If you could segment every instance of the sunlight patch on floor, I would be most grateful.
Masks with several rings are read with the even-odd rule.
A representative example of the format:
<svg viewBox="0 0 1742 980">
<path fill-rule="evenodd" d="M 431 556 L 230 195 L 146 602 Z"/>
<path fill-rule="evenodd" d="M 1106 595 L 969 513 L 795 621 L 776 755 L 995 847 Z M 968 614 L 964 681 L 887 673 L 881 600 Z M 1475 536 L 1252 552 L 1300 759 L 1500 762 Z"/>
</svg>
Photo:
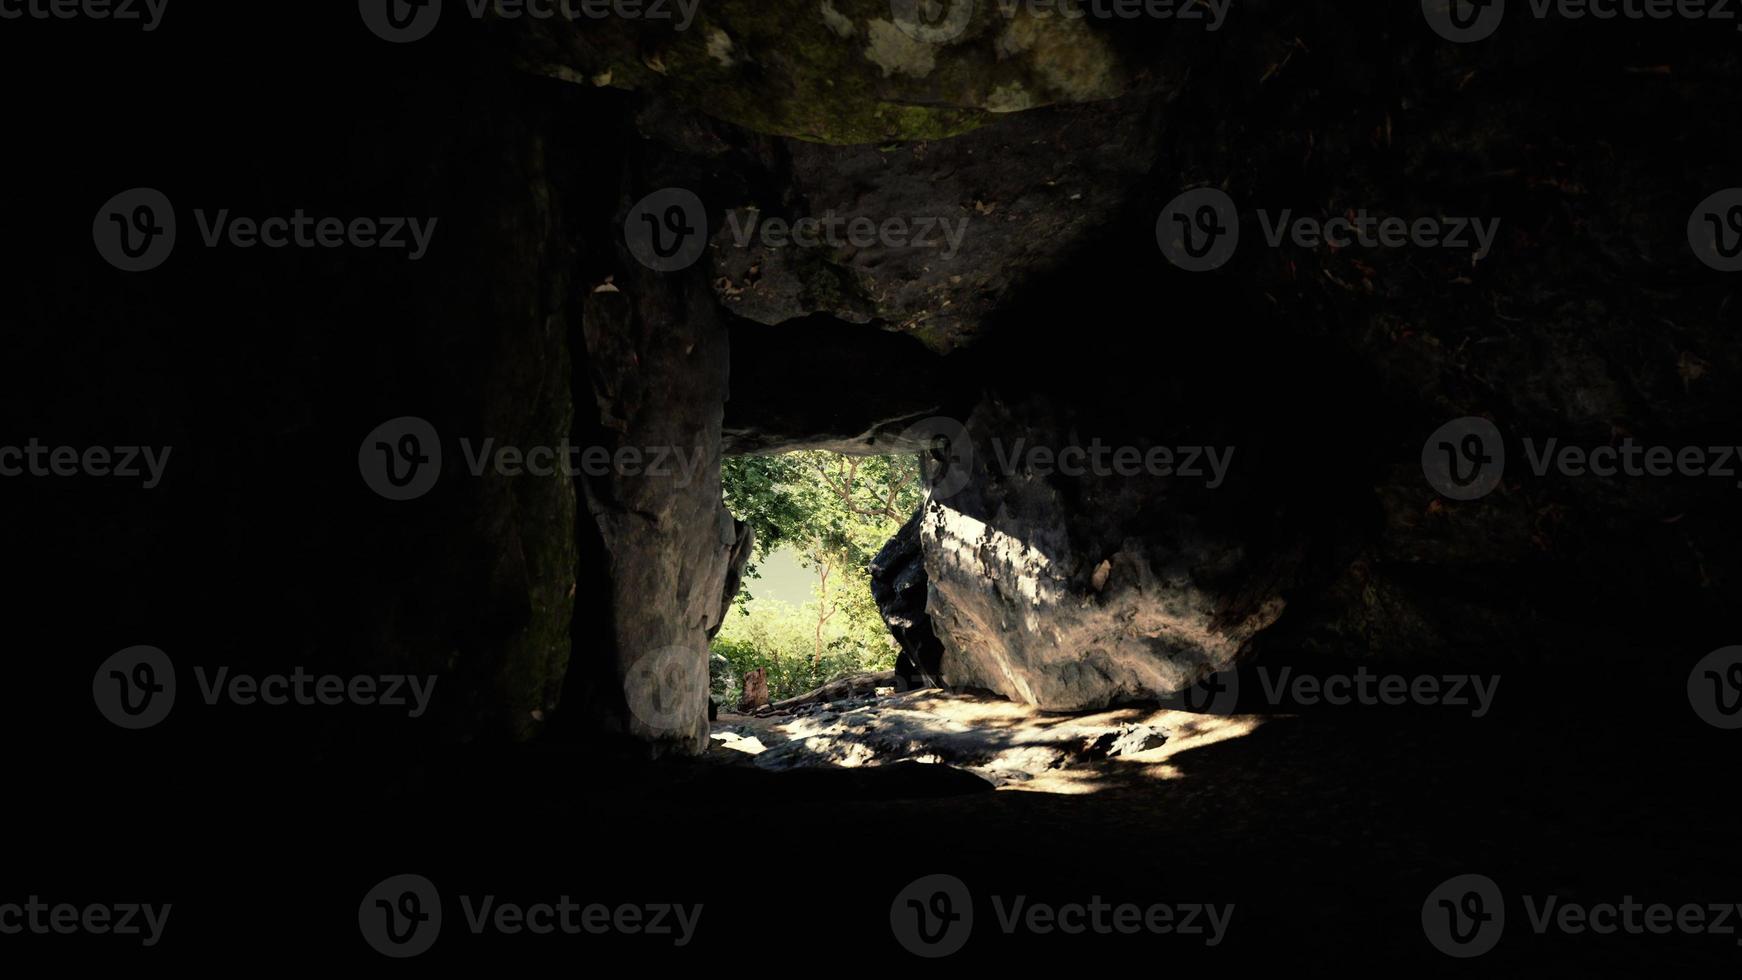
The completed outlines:
<svg viewBox="0 0 1742 980">
<path fill-rule="evenodd" d="M 1221 716 L 1145 707 L 1125 707 L 1081 715 L 1052 714 L 983 693 L 930 690 L 850 699 L 784 714 L 753 716 L 722 713 L 711 737 L 719 757 L 774 770 L 817 767 L 854 768 L 909 762 L 949 765 L 978 774 L 1000 789 L 1076 794 L 1096 792 L 1138 779 L 1169 780 L 1183 778 L 1182 768 L 1171 761 L 1181 753 L 1241 737 L 1257 729 L 1266 718 L 1258 716 Z M 1139 748 L 1163 738 L 1154 748 Z"/>
</svg>

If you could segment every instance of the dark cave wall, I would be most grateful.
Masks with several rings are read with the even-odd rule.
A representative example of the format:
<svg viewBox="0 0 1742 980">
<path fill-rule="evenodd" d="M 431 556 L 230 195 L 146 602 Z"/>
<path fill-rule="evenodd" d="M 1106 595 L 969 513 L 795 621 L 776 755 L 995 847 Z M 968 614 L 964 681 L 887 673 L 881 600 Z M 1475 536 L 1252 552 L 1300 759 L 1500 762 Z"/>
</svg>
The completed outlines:
<svg viewBox="0 0 1742 980">
<path fill-rule="evenodd" d="M 556 702 L 568 660 L 575 595 L 575 490 L 565 479 L 470 474 L 459 440 L 552 446 L 569 436 L 572 407 L 567 339 L 578 260 L 551 170 L 562 140 L 550 84 L 508 69 L 501 52 L 470 43 L 435 45 L 384 60 L 375 37 L 353 34 L 355 9 L 339 22 L 274 25 L 274 50 L 333 50 L 320 84 L 261 83 L 247 94 L 212 91 L 213 78 L 252 76 L 239 52 L 195 51 L 188 37 L 167 31 L 145 48 L 100 36 L 86 53 L 141 72 L 133 102 L 91 94 L 88 117 L 63 141 L 11 161 L 12 184 L 53 203 L 7 237 L 10 301 L 17 306 L 5 339 L 7 433 L 55 444 L 173 446 L 163 485 L 148 491 L 114 481 L 7 481 L 14 516 L 7 553 L 29 557 L 31 573 L 12 598 L 34 632 L 25 647 L 58 652 L 27 668 L 14 691 L 79 691 L 89 712 L 91 669 L 113 651 L 145 642 L 170 654 L 183 689 L 167 735 L 197 738 L 221 709 L 201 706 L 192 668 L 228 666 L 232 673 L 418 674 L 439 678 L 428 714 L 344 709 L 239 711 L 268 745 L 315 753 L 351 744 L 356 733 L 404 746 L 529 736 Z M 416 262 L 388 251 L 203 247 L 193 209 L 236 215 L 411 216 L 439 219 L 428 255 Z M 106 265 L 91 247 L 91 215 L 114 192 L 154 185 L 175 203 L 181 228 L 175 252 L 162 268 L 129 276 Z M 399 503 L 376 496 L 359 476 L 359 444 L 376 425 L 405 414 L 425 418 L 442 438 L 443 476 L 424 497 Z M 204 56 L 213 74 L 202 79 L 149 72 L 150 64 Z M 140 107 L 204 105 L 209 112 L 158 113 Z"/>
<path fill-rule="evenodd" d="M 1357 661 L 1413 670 L 1503 671 L 1554 692 L 1678 680 L 1694 657 L 1725 642 L 1736 594 L 1734 486 L 1720 478 L 1593 479 L 1529 474 L 1522 440 L 1722 447 L 1737 421 L 1734 281 L 1697 261 L 1687 242 L 1687 216 L 1707 194 L 1733 183 L 1736 55 L 1722 23 L 1554 24 L 1516 16 L 1489 42 L 1458 47 L 1439 40 L 1412 7 L 1254 3 L 1221 32 L 1193 46 L 1158 38 L 1130 94 L 1106 107 L 1121 118 L 1152 116 L 1159 144 L 1132 148 L 1147 161 L 1139 190 L 1096 224 L 1094 240 L 1048 239 L 1056 266 L 1043 273 L 1014 272 L 974 334 L 978 363 L 955 372 L 979 407 L 956 411 L 975 448 L 973 479 L 928 514 L 958 508 L 987 527 L 930 539 L 931 613 L 946 641 L 945 678 L 1068 707 L 1073 686 L 1093 690 L 1080 704 L 1176 683 L 1171 663 L 1193 670 L 1230 659 Z M 1079 443 L 1096 437 L 1138 446 L 1213 442 L 1235 448 L 1237 464 L 1226 488 L 999 472 L 988 461 L 992 440 Z M 1493 251 L 1266 246 L 1256 209 L 1325 218 L 1365 209 L 1377 215 L 1498 218 Z M 1155 250 L 1154 218 L 1177 192 L 1202 183 L 1226 189 L 1242 209 L 1242 247 L 1226 267 L 1198 275 L 1172 269 Z M 1444 422 L 1470 415 L 1491 418 L 1507 438 L 1508 477 L 1496 493 L 1470 503 L 1441 499 L 1421 474 L 1422 442 Z M 1037 600 L 1031 576 L 1001 552 L 1011 542 L 1045 552 L 1058 590 Z M 1007 122 L 1032 137 L 1084 110 L 1073 107 L 1028 111 L 975 134 L 990 141 Z M 1045 187 L 1053 171 L 1002 155 L 1000 183 Z M 942 206 L 970 207 L 1003 197 L 946 193 Z M 1108 150 L 1096 147 L 1050 163 L 1060 172 Z M 1083 619 L 1106 617 L 1095 642 L 1078 642 Z M 985 242 L 970 232 L 963 256 L 973 269 Z M 1083 208 L 1117 189 L 1090 187 Z M 757 287 L 783 296 L 777 272 Z M 912 618 L 891 604 L 891 623 Z"/>
<path fill-rule="evenodd" d="M 1686 245 L 1687 212 L 1737 173 L 1738 58 L 1728 32 L 1693 23 L 1634 30 L 1516 20 L 1487 43 L 1453 47 L 1423 27 L 1418 7 L 1257 2 L 1211 37 L 1160 24 L 1029 50 L 1015 65 L 978 69 L 991 35 L 929 77 L 869 78 L 854 106 L 718 106 L 731 81 L 791 94 L 831 66 L 832 52 L 788 58 L 742 4 L 717 12 L 742 61 L 690 77 L 696 52 L 633 32 L 554 40 L 546 26 L 459 25 L 420 45 L 386 51 L 351 20 L 257 26 L 284 53 L 340 45 L 320 86 L 276 78 L 219 100 L 226 126 L 165 121 L 95 97 L 81 131 L 14 166 L 60 213 L 6 240 L 21 328 L 8 331 L 5 363 L 34 384 L 7 392 L 9 428 L 59 443 L 174 445 L 168 480 L 149 494 L 110 484 L 22 485 L 9 542 L 40 563 L 13 601 L 35 615 L 34 645 L 80 653 L 26 665 L 18 689 L 84 690 L 97 655 L 145 641 L 187 664 L 439 675 L 433 716 L 413 722 L 361 714 L 274 717 L 287 745 L 365 725 L 411 744 L 532 736 L 554 721 L 692 752 L 704 737 L 705 643 L 742 544 L 717 495 L 718 456 L 811 445 L 882 452 L 917 417 L 958 419 L 976 453 L 968 484 L 934 500 L 916 524 L 923 577 L 901 561 L 904 623 L 922 591 L 942 677 L 1063 708 L 1160 693 L 1229 660 L 1326 655 L 1424 669 L 1524 670 L 1609 684 L 1675 672 L 1732 627 L 1740 524 L 1729 481 L 1535 478 L 1519 470 L 1483 501 L 1441 501 L 1420 474 L 1421 441 L 1451 417 L 1488 416 L 1509 436 L 1721 446 L 1742 416 L 1733 279 L 1699 264 Z M 200 248 L 188 210 L 440 216 L 430 256 Z M 754 207 L 786 218 L 828 209 L 973 220 L 954 259 L 877 247 L 823 254 L 734 249 L 722 238 L 726 215 Z M 1500 218 L 1494 252 L 1265 247 L 1257 207 L 1325 217 L 1349 211 Z M 1236 452 L 1226 486 L 1002 471 L 994 440 L 1064 443 L 1097 439 L 1137 446 L 1216 443 Z M 703 478 L 682 487 L 622 474 L 585 480 L 465 474 L 459 437 L 517 444 L 681 445 L 704 454 Z M 157 185 L 182 209 L 185 242 L 162 270 L 122 276 L 92 254 L 89 215 L 113 192 Z M 1245 210 L 1241 251 L 1215 273 L 1177 271 L 1157 251 L 1154 216 L 1186 186 L 1222 186 Z M 381 500 L 358 480 L 357 443 L 374 425 L 401 414 L 425 417 L 443 437 L 447 469 L 434 491 L 410 503 Z M 683 273 L 650 273 L 622 248 L 626 208 L 664 186 L 690 187 L 708 204 L 713 251 Z M 987 112 L 988 72 L 1031 71 L 1047 57 L 1118 84 L 1018 112 Z M 122 43 L 82 53 L 139 63 L 142 99 L 196 106 L 211 87 L 148 72 L 177 42 L 169 35 L 148 62 Z M 592 85 L 601 51 L 665 65 Z M 253 77 L 250 55 L 213 53 L 210 77 Z M 781 380 L 820 366 L 836 383 L 783 392 Z M 1000 541 L 1048 556 L 1022 569 Z M 816 414 L 823 397 L 853 410 Z"/>
</svg>

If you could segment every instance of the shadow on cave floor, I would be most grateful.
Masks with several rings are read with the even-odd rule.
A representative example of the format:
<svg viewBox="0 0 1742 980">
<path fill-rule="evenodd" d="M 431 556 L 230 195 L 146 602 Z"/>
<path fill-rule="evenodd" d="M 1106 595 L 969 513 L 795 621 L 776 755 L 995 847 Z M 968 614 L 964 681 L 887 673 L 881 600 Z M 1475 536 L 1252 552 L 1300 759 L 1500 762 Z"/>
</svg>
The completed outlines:
<svg viewBox="0 0 1742 980">
<path fill-rule="evenodd" d="M 1246 935 L 1267 937 L 1260 947 L 1157 949 L 1170 960 L 1208 955 L 1267 958 L 1283 949 L 1303 967 L 1352 954 L 1445 966 L 1421 938 L 1421 905 L 1430 889 L 1453 875 L 1478 871 L 1514 893 L 1555 894 L 1569 901 L 1735 901 L 1734 821 L 1711 811 L 1706 791 L 1734 767 L 1705 731 L 1647 719 L 1617 704 L 1605 725 L 1561 714 L 1481 719 L 1430 712 L 1379 710 L 1200 719 L 1234 733 L 1172 753 L 1163 765 L 1114 759 L 1086 771 L 1067 792 L 985 791 L 983 779 L 940 764 L 774 772 L 690 762 L 619 773 L 588 772 L 583 757 L 564 751 L 529 753 L 514 768 L 530 786 L 557 770 L 588 774 L 521 804 L 533 826 L 554 827 L 658 857 L 662 874 L 687 881 L 698 873 L 753 906 L 770 901 L 786 916 L 809 903 L 821 920 L 886 921 L 888 896 L 921 872 L 948 872 L 990 892 L 1085 900 L 1093 893 L 1125 900 L 1233 901 Z M 1702 962 L 1736 953 L 1731 937 L 1536 937 L 1519 928 L 1512 944 L 1483 959 L 1484 966 Z M 1067 944 L 1048 946 L 1031 937 L 1039 954 L 1081 955 Z"/>
<path fill-rule="evenodd" d="M 248 894 L 262 860 L 306 876 L 308 894 L 361 894 L 385 875 L 414 871 L 449 889 L 548 898 L 555 881 L 570 894 L 706 903 L 713 940 L 759 963 L 792 936 L 828 937 L 844 957 L 914 963 L 889 934 L 891 897 L 922 874 L 952 873 L 981 895 L 1026 895 L 1042 901 L 1226 902 L 1237 908 L 1226 942 L 1214 948 L 1179 937 L 1002 935 L 987 904 L 973 942 L 951 965 L 1018 956 L 1025 962 L 1077 965 L 1121 947 L 1157 968 L 1254 960 L 1319 973 L 1348 961 L 1395 962 L 1429 974 L 1469 967 L 1436 953 L 1422 938 L 1421 908 L 1428 891 L 1455 874 L 1486 873 L 1513 895 L 1558 895 L 1568 901 L 1737 901 L 1734 819 L 1710 807 L 1711 786 L 1735 777 L 1732 745 L 1692 719 L 1656 717 L 1621 699 L 1475 718 L 1443 711 L 1381 709 L 1197 718 L 1237 734 L 1176 749 L 1158 766 L 1141 752 L 1081 770 L 1067 792 L 991 788 L 983 776 L 938 763 L 779 771 L 693 760 L 635 764 L 584 744 L 477 747 L 433 758 L 373 753 L 333 759 L 252 759 L 246 770 L 216 765 L 235 749 L 213 745 L 208 768 L 183 772 L 126 758 L 93 760 L 88 791 L 31 803 L 58 831 L 18 856 L 16 871 L 69 880 L 63 855 L 101 846 L 103 882 L 174 882 L 187 896 Z M 1648 964 L 1655 969 L 1735 958 L 1734 936 L 1534 936 L 1517 905 L 1505 941 L 1479 962 L 1484 970 Z M 253 897 L 249 910 L 319 927 L 332 910 L 293 892 Z M 150 803 L 166 784 L 209 794 L 208 819 L 191 823 Z M 986 737 L 1008 745 L 1030 728 L 988 718 Z M 1057 735 L 1082 719 L 1046 715 L 1031 730 Z M 119 826 L 138 846 L 112 847 Z M 188 854 L 236 856 L 234 860 L 187 860 Z M 249 934 L 239 905 L 236 935 Z M 1148 708 L 1111 713 L 1128 721 Z"/>
</svg>

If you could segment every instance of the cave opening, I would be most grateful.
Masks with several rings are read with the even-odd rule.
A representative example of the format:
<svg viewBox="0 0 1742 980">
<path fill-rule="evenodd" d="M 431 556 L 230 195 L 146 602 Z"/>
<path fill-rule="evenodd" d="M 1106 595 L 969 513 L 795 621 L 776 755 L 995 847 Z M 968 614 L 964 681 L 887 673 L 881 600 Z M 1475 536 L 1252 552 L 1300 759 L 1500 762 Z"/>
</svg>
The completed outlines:
<svg viewBox="0 0 1742 980">
<path fill-rule="evenodd" d="M 897 668 L 902 649 L 879 607 L 872 580 L 874 561 L 920 507 L 926 489 L 915 454 L 851 455 L 815 448 L 775 454 L 730 456 L 722 461 L 722 496 L 729 513 L 750 527 L 751 540 L 730 606 L 710 643 L 710 714 L 744 715 L 904 686 Z"/>
</svg>

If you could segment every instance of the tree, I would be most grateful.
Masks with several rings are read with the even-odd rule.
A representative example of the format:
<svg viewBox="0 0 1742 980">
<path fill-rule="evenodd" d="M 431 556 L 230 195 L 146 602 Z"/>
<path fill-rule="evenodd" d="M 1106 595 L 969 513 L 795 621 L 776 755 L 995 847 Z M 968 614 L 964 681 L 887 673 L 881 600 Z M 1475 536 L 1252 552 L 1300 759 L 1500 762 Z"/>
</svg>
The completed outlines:
<svg viewBox="0 0 1742 980">
<path fill-rule="evenodd" d="M 867 567 L 871 558 L 919 506 L 925 489 L 914 457 L 851 457 L 820 451 L 801 451 L 778 456 L 728 458 L 723 465 L 723 488 L 728 509 L 753 527 L 757 540 L 736 605 L 740 614 L 730 619 L 716 639 L 715 649 L 731 660 L 734 671 L 766 667 L 773 698 L 798 695 L 843 673 L 891 667 L 897 650 L 870 595 Z M 783 603 L 753 602 L 752 586 L 760 562 L 781 547 L 792 547 L 802 565 L 817 574 L 812 601 L 799 609 Z M 803 622 L 806 644 L 798 646 L 796 624 Z"/>
</svg>

